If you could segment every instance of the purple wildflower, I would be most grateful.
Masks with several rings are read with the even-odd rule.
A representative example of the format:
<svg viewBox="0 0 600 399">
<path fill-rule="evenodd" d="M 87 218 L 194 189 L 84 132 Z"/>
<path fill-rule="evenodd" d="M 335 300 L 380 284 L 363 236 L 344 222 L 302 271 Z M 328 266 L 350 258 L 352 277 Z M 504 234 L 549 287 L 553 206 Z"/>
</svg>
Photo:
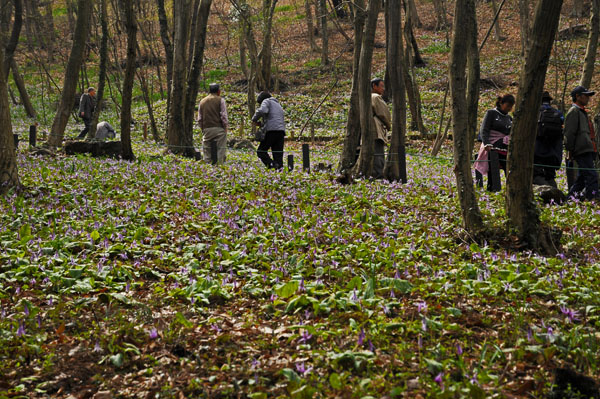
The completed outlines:
<svg viewBox="0 0 600 399">
<path fill-rule="evenodd" d="M 578 316 L 579 316 L 578 312 L 565 306 L 560 306 L 560 311 L 565 315 L 566 315 L 570 322 L 573 323 L 580 320 Z"/>
<path fill-rule="evenodd" d="M 425 332 L 427 331 L 427 321 L 425 317 L 422 318 L 422 323 L 421 328 L 422 326 L 422 331 Z"/>
<path fill-rule="evenodd" d="M 417 302 L 417 309 L 419 313 L 426 313 L 428 308 L 427 303 L 423 301 L 424 302 Z"/>
<path fill-rule="evenodd" d="M 456 351 L 458 356 L 461 356 L 463 354 L 463 350 L 459 342 L 458 344 L 457 342 L 456 347 Z"/>
<path fill-rule="evenodd" d="M 298 340 L 303 343 L 308 343 L 313 336 L 306 330 L 304 330 L 300 339 Z"/>
<path fill-rule="evenodd" d="M 93 351 L 97 353 L 102 352 L 102 348 L 101 348 L 99 340 L 96 340 L 96 341 Z"/>
<path fill-rule="evenodd" d="M 24 310 L 25 316 L 29 316 L 30 312 L 28 307 L 26 303 L 24 303 Z"/>
<path fill-rule="evenodd" d="M 363 328 L 362 327 L 358 337 L 358 343 L 357 341 L 358 346 L 362 346 L 365 338 L 366 336 L 365 332 Z"/>
<path fill-rule="evenodd" d="M 443 378 L 443 374 L 441 371 L 434 379 L 434 380 L 439 386 L 441 390 L 444 390 Z"/>
<path fill-rule="evenodd" d="M 156 328 L 152 328 L 149 332 L 149 337 L 152 339 L 154 339 L 158 338 L 158 333 Z"/>
<path fill-rule="evenodd" d="M 213 323 L 210 327 L 218 333 L 220 333 L 222 330 L 219 326 Z"/>
<path fill-rule="evenodd" d="M 20 337 L 24 336 L 26 332 L 25 329 L 24 321 L 22 319 L 19 324 L 19 326 L 17 332 L 17 336 Z"/>
<path fill-rule="evenodd" d="M 311 372 L 310 371 L 314 368 L 310 367 L 306 368 L 304 362 L 302 362 L 296 364 L 296 370 L 299 374 L 304 375 Z"/>
<path fill-rule="evenodd" d="M 369 338 L 368 343 L 369 352 L 370 351 L 374 353 L 375 352 L 375 348 L 371 340 Z"/>
</svg>

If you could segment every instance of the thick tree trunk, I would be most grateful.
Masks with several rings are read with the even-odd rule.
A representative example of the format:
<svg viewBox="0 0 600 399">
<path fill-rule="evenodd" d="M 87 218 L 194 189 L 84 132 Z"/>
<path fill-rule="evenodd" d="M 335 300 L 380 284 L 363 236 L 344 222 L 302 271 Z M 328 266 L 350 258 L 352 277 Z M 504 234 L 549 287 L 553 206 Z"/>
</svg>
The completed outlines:
<svg viewBox="0 0 600 399">
<path fill-rule="evenodd" d="M 526 57 L 529 46 L 529 39 L 531 34 L 530 21 L 530 0 L 519 0 L 519 14 L 521 29 L 521 56 Z"/>
<path fill-rule="evenodd" d="M 65 128 L 67 124 L 73 104 L 76 90 L 79 71 L 83 62 L 84 53 L 89 29 L 89 23 L 93 7 L 93 0 L 78 0 L 78 15 L 74 34 L 72 47 L 65 73 L 63 88 L 60 103 L 51 130 L 48 142 L 50 146 L 61 147 Z"/>
<path fill-rule="evenodd" d="M 93 116 L 92 125 L 87 135 L 88 140 L 94 138 L 96 133 L 96 127 L 99 121 L 100 114 L 102 109 L 102 103 L 104 100 L 104 91 L 106 83 L 108 56 L 108 17 L 106 0 L 100 0 L 100 19 L 102 34 L 100 48 L 100 56 L 99 73 L 98 88 L 96 98 L 96 107 Z"/>
<path fill-rule="evenodd" d="M 344 175 L 350 175 L 352 169 L 356 163 L 356 156 L 359 146 L 361 138 L 359 103 L 358 99 L 359 97 L 359 66 L 364 28 L 366 17 L 364 0 L 357 0 L 353 15 L 354 33 L 353 72 L 352 83 L 345 138 L 338 168 L 339 172 Z"/>
<path fill-rule="evenodd" d="M 554 39 L 559 22 L 562 0 L 540 0 L 536 6 L 531 38 L 531 46 L 527 52 L 527 56 L 521 75 L 514 117 L 513 129 L 509 146 L 507 164 L 507 180 L 506 203 L 507 214 L 510 220 L 511 227 L 515 228 L 520 239 L 531 248 L 538 250 L 547 240 L 540 240 L 540 227 L 539 212 L 533 198 L 532 182 L 533 176 L 533 161 L 538 112 L 541 102 L 540 94 L 543 89 L 547 68 Z"/>
<path fill-rule="evenodd" d="M 184 124 L 185 90 L 184 86 L 187 78 L 187 64 L 186 55 L 188 32 L 190 18 L 191 0 L 174 1 L 174 10 L 175 30 L 173 58 L 173 68 L 171 98 L 168 120 L 168 125 L 167 136 L 169 148 L 172 152 L 182 154 L 193 149 L 185 149 L 185 128 Z"/>
<path fill-rule="evenodd" d="M 404 49 L 401 22 L 401 7 L 400 0 L 388 0 L 386 3 L 387 40 L 386 57 L 388 76 L 386 83 L 386 90 L 389 86 L 393 95 L 392 126 L 391 140 L 386 163 L 384 170 L 384 176 L 391 181 L 400 181 L 404 183 L 407 181 L 405 151 L 406 121 L 406 101 L 404 79 L 402 75 L 402 64 L 401 60 Z"/>
<path fill-rule="evenodd" d="M 27 115 L 31 118 L 36 118 L 36 112 L 31 102 L 30 98 L 26 89 L 25 83 L 22 77 L 19 72 L 17 63 L 13 57 L 10 63 L 10 66 L 14 82 L 18 89 L 21 100 L 21 102 L 25 109 Z"/>
<path fill-rule="evenodd" d="M 405 0 L 406 2 L 406 8 L 405 6 L 406 14 L 406 18 L 411 18 L 413 26 L 420 28 L 422 27 L 422 23 L 419 17 L 416 6 L 415 1 L 416 0 Z"/>
<path fill-rule="evenodd" d="M 594 71 L 594 66 L 596 59 L 600 29 L 600 0 L 592 0 L 592 7 L 590 21 L 590 30 L 588 35 L 588 39 L 584 64 L 580 84 L 588 89 L 591 85 Z"/>
<path fill-rule="evenodd" d="M 321 65 L 326 67 L 329 63 L 329 55 L 328 38 L 327 17 L 328 13 L 327 8 L 327 0 L 319 0 L 319 6 L 321 35 L 321 40 L 322 44 L 321 51 Z"/>
<path fill-rule="evenodd" d="M 460 203 L 463 223 L 464 228 L 471 234 L 478 234 L 483 228 L 483 222 L 476 199 L 471 170 L 471 143 L 473 139 L 469 131 L 470 118 L 465 111 L 469 107 L 467 99 L 467 77 L 465 71 L 470 45 L 469 41 L 473 40 L 474 35 L 471 30 L 476 29 L 475 0 L 457 0 L 455 8 L 454 31 L 450 56 L 449 80 L 452 103 L 452 110 L 454 153 L 454 170 L 457 181 L 457 191 Z"/>
<path fill-rule="evenodd" d="M 4 66 L 4 48 L 0 48 L 0 194 L 3 194 L 12 188 L 19 187 L 18 169 L 16 161 L 16 156 L 13 135 L 8 97 L 7 82 L 6 76 L 3 70 Z"/>
<path fill-rule="evenodd" d="M 133 4 L 133 0 L 120 0 L 124 16 L 125 27 L 127 34 L 127 57 L 125 71 L 123 81 L 122 97 L 121 120 L 121 132 L 122 154 L 122 159 L 131 161 L 135 159 L 131 144 L 131 113 L 132 93 L 135 74 L 136 62 L 136 42 L 137 26 Z"/>
<path fill-rule="evenodd" d="M 198 9 L 198 14 L 196 31 L 191 68 L 188 79 L 185 100 L 185 108 L 184 112 L 185 128 L 186 156 L 195 156 L 193 137 L 193 127 L 195 112 L 194 112 L 198 91 L 200 73 L 202 69 L 208 22 L 212 0 L 201 0 Z"/>
<path fill-rule="evenodd" d="M 446 18 L 446 12 L 444 2 L 444 0 L 433 0 L 434 7 L 436 16 L 436 30 L 442 30 L 446 28 L 448 24 L 448 22 Z"/>
<path fill-rule="evenodd" d="M 271 67 L 272 65 L 272 33 L 273 17 L 278 0 L 263 0 L 263 16 L 264 21 L 263 26 L 263 34 L 262 47 L 258 57 L 260 63 L 260 67 L 258 70 L 260 76 L 258 80 L 259 90 L 268 90 L 272 88 L 271 80 L 272 81 Z"/>
<path fill-rule="evenodd" d="M 381 4 L 381 0 L 369 0 L 367 12 L 367 16 L 361 49 L 359 64 L 358 79 L 358 90 L 360 117 L 361 146 L 357 168 L 357 174 L 366 177 L 373 177 L 373 169 L 374 146 L 376 131 L 371 102 L 371 75 L 374 44 L 377 25 L 377 21 Z"/>
</svg>

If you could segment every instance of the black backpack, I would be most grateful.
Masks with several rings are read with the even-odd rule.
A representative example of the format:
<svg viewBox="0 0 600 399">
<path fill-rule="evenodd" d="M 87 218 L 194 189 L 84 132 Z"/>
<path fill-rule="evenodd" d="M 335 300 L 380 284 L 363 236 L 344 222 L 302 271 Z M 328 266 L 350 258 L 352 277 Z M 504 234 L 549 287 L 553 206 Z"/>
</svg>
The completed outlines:
<svg viewBox="0 0 600 399">
<path fill-rule="evenodd" d="M 561 112 L 554 108 L 543 108 L 540 112 L 538 122 L 538 135 L 539 137 L 551 140 L 561 138 L 563 133 L 563 123 L 562 116 Z"/>
</svg>

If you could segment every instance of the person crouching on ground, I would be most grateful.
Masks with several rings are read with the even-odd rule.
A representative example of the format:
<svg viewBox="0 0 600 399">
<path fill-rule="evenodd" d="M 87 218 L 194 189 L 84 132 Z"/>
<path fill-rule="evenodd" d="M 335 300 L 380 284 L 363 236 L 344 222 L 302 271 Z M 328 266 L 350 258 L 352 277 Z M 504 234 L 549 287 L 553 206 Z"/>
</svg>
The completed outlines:
<svg viewBox="0 0 600 399">
<path fill-rule="evenodd" d="M 513 95 L 509 94 L 497 98 L 496 107 L 487 111 L 483 119 L 480 129 L 480 137 L 484 146 L 485 150 L 489 152 L 493 148 L 498 149 L 499 167 L 506 173 L 506 164 L 508 144 L 513 121 L 509 113 L 512 109 L 515 103 L 515 99 Z M 488 179 L 487 190 L 492 191 L 491 179 Z"/>
<path fill-rule="evenodd" d="M 387 141 L 387 133 L 391 128 L 391 115 L 388 107 L 382 97 L 385 90 L 384 80 L 377 78 L 371 80 L 371 87 L 372 91 L 371 98 L 371 102 L 374 122 L 376 127 L 376 132 L 374 150 L 373 166 L 374 170 L 374 177 L 379 179 L 384 177 L 385 158 L 385 149 Z"/>
<path fill-rule="evenodd" d="M 229 126 L 227 110 L 225 101 L 221 96 L 221 92 L 219 84 L 213 83 L 209 85 L 209 94 L 201 100 L 198 109 L 198 117 L 197 121 L 203 133 L 203 154 L 205 162 L 211 162 L 211 143 L 216 141 L 217 149 L 217 163 L 222 164 L 226 161 L 227 145 L 227 133 Z"/>
<path fill-rule="evenodd" d="M 568 152 L 566 157 L 571 160 L 575 160 L 577 164 L 577 177 L 575 182 L 569 189 L 568 197 L 581 196 L 585 189 L 585 197 L 587 200 L 600 199 L 598 175 L 594 167 L 594 161 L 598 154 L 595 141 L 595 133 L 593 123 L 590 119 L 586 107 L 590 101 L 590 97 L 596 93 L 578 85 L 571 93 L 573 104 L 567 113 L 565 120 L 564 134 L 565 138 L 565 147 Z"/>
<path fill-rule="evenodd" d="M 257 96 L 257 101 L 260 106 L 252 117 L 252 121 L 255 125 L 260 126 L 259 120 L 262 118 L 262 123 L 266 124 L 266 132 L 265 139 L 261 141 L 257 150 L 257 154 L 261 161 L 269 168 L 279 169 L 283 168 L 283 156 L 285 129 L 284 111 L 277 99 L 273 98 L 268 91 L 263 91 Z M 271 149 L 273 160 L 269 155 L 268 150 Z"/>
<path fill-rule="evenodd" d="M 555 180 L 556 174 L 556 170 L 560 168 L 562 162 L 563 148 L 563 128 L 564 116 L 560 111 L 550 105 L 552 98 L 547 90 L 542 93 L 542 104 L 539 111 L 538 126 L 535 143 L 534 156 L 533 185 L 547 185 L 558 188 Z"/>
</svg>

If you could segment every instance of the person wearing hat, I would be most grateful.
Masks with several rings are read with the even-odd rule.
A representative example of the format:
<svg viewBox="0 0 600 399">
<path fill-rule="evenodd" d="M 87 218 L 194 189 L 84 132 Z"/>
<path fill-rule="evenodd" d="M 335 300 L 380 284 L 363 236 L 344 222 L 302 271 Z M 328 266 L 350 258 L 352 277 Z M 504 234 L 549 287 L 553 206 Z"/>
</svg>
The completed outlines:
<svg viewBox="0 0 600 399">
<path fill-rule="evenodd" d="M 209 94 L 201 100 L 198 109 L 198 117 L 197 122 L 202 130 L 203 138 L 203 155 L 206 162 L 211 162 L 211 144 L 214 140 L 217 144 L 217 161 L 220 165 L 225 162 L 227 149 L 227 133 L 229 126 L 227 110 L 225 101 L 221 96 L 221 92 L 219 84 L 213 83 L 209 85 Z"/>
<path fill-rule="evenodd" d="M 595 93 L 582 86 L 578 86 L 571 91 L 573 104 L 567 113 L 565 120 L 564 134 L 565 138 L 565 147 L 568 152 L 567 157 L 573 160 L 577 163 L 577 177 L 575 182 L 569 189 L 569 197 L 577 196 L 581 196 L 585 189 L 585 199 L 600 199 L 600 195 L 598 181 L 598 175 L 594 167 L 594 161 L 598 154 L 595 142 L 595 136 L 594 127 L 586 109 L 590 99 Z"/>
<path fill-rule="evenodd" d="M 559 169 L 562 162 L 563 146 L 563 128 L 564 116 L 559 110 L 550 106 L 553 99 L 547 90 L 542 93 L 542 104 L 539 111 L 538 126 L 536 137 L 534 155 L 534 162 L 533 185 L 548 185 L 556 188 L 557 186 L 555 179 L 556 175 L 556 170 Z"/>
<path fill-rule="evenodd" d="M 252 117 L 252 121 L 255 125 L 260 126 L 260 121 L 262 118 L 262 123 L 266 125 L 266 132 L 264 140 L 260 142 L 257 152 L 259 159 L 269 168 L 279 169 L 283 168 L 283 156 L 285 129 L 284 110 L 277 100 L 267 91 L 262 91 L 257 98 L 257 102 L 260 106 Z M 269 148 L 271 151 L 273 158 L 268 155 Z"/>
<path fill-rule="evenodd" d="M 91 127 L 91 125 L 95 108 L 95 96 L 96 92 L 94 88 L 90 87 L 87 92 L 82 95 L 80 99 L 79 110 L 79 115 L 84 122 L 84 128 L 77 137 L 79 139 L 85 138 Z"/>
</svg>

